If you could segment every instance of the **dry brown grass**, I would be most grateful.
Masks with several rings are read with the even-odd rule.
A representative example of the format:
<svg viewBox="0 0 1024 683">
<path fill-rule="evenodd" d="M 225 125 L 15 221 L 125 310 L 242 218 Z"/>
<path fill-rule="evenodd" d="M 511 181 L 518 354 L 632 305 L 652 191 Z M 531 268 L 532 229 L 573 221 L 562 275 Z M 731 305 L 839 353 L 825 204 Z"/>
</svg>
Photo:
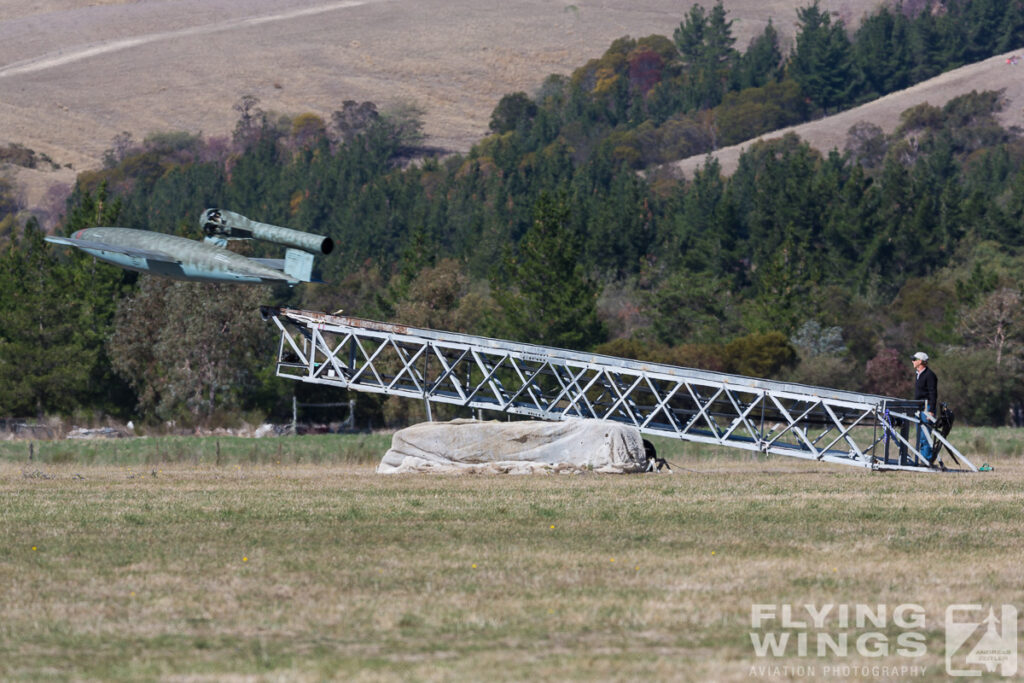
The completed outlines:
<svg viewBox="0 0 1024 683">
<path fill-rule="evenodd" d="M 623 35 L 671 34 L 688 7 L 664 0 L 623 3 L 553 2 L 480 3 L 467 1 L 355 0 L 347 7 L 334 0 L 228 0 L 212 5 L 201 0 L 134 2 L 130 0 L 13 0 L 0 5 L 0 143 L 19 142 L 75 168 L 56 171 L 15 170 L 31 206 L 40 205 L 49 186 L 73 182 L 77 171 L 96 167 L 115 135 L 128 130 L 139 140 L 152 132 L 180 130 L 211 135 L 228 135 L 236 118 L 231 106 L 244 94 L 257 95 L 266 109 L 291 114 L 309 111 L 326 116 L 346 99 L 373 100 L 386 107 L 413 101 L 425 109 L 429 143 L 463 152 L 485 134 L 490 113 L 502 95 L 519 90 L 534 92 L 549 73 L 567 73 L 604 51 L 613 39 Z M 1005 89 L 1008 103 L 1002 119 L 1006 125 L 1024 125 L 1024 82 L 1002 56 L 954 71 L 851 111 L 791 129 L 822 151 L 844 146 L 849 126 L 867 120 L 892 132 L 902 111 L 927 100 L 936 106 L 974 89 Z M 725 1 L 741 48 L 772 18 L 787 42 L 792 40 L 800 0 Z M 828 0 L 820 4 L 852 24 L 878 4 L 877 0 Z M 727 173 L 734 169 L 745 143 L 715 152 Z M 679 162 L 678 167 L 688 174 L 705 161 L 704 155 Z M 253 23 L 246 19 L 275 17 L 279 20 Z M 295 13 L 332 8 L 312 15 Z"/>
<path fill-rule="evenodd" d="M 370 465 L 187 464 L 109 465 L 0 464 L 0 573 L 6 578 L 0 604 L 0 678 L 180 679 L 231 678 L 394 680 L 510 680 L 617 679 L 749 680 L 756 659 L 750 640 L 750 611 L 754 603 L 920 604 L 928 614 L 926 657 L 846 658 L 843 663 L 926 665 L 928 680 L 943 676 L 942 623 L 945 607 L 955 602 L 1024 603 L 1019 566 L 1024 528 L 1020 515 L 1024 466 L 1019 456 L 995 456 L 993 474 L 938 476 L 870 473 L 775 459 L 757 462 L 720 456 L 682 463 L 689 469 L 670 476 L 377 476 Z M 774 664 L 823 663 L 813 658 L 770 660 Z"/>
<path fill-rule="evenodd" d="M 516 2 L 477 2 L 469 0 L 356 0 L 343 8 L 338 0 L 184 0 L 153 2 L 104 0 L 10 0 L 0 4 L 0 143 L 19 142 L 78 170 L 97 167 L 115 135 L 128 130 L 139 140 L 151 132 L 182 130 L 213 135 L 229 134 L 237 117 L 231 108 L 243 94 L 257 95 L 266 109 L 292 114 L 310 111 L 326 116 L 347 99 L 376 101 L 385 107 L 413 100 L 426 110 L 426 130 L 432 144 L 465 151 L 486 132 L 490 114 L 502 95 L 519 90 L 534 92 L 549 73 L 567 73 L 605 51 L 612 40 L 623 35 L 672 34 L 690 5 L 666 0 L 638 0 L 630 3 L 527 0 Z M 784 36 L 792 36 L 796 9 L 804 0 L 726 0 L 738 46 L 744 47 L 771 17 Z M 74 181 L 73 171 L 52 173 L 19 171 L 19 178 L 29 185 L 29 202 L 36 203 L 49 183 Z M 820 4 L 853 22 L 877 4 L 877 0 L 826 0 Z M 277 15 L 280 20 L 253 24 L 245 19 Z M 337 7 L 317 14 L 295 15 L 297 11 Z M 110 49 L 131 40 L 131 47 Z"/>
</svg>

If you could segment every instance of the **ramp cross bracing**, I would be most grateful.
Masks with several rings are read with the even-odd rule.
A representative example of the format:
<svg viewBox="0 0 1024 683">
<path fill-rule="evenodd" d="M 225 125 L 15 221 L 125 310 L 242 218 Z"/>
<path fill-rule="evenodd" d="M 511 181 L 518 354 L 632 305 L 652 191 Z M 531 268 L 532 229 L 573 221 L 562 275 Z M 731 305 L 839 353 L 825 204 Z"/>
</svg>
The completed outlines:
<svg viewBox="0 0 1024 683">
<path fill-rule="evenodd" d="M 397 396 L 467 407 L 548 420 L 595 419 L 633 425 L 645 434 L 879 470 L 891 469 L 931 471 L 917 449 L 916 418 L 919 402 L 623 359 L 463 334 L 438 331 L 302 310 L 264 307 L 263 317 L 272 319 L 281 333 L 277 362 L 277 376 L 359 391 Z M 928 435 L 944 447 L 943 458 L 958 470 L 977 470 L 937 431 Z"/>
</svg>

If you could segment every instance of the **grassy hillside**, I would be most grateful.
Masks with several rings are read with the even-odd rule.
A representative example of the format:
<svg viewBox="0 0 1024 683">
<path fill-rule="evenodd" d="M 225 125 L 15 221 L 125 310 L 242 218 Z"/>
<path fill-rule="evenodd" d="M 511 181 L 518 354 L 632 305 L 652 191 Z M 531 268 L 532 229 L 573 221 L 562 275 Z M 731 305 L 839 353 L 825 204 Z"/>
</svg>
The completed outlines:
<svg viewBox="0 0 1024 683">
<path fill-rule="evenodd" d="M 228 135 L 237 117 L 231 106 L 247 93 L 259 97 L 265 109 L 290 113 L 309 111 L 327 116 L 346 100 L 372 100 L 387 108 L 409 101 L 424 109 L 429 144 L 464 152 L 486 132 L 489 115 L 503 94 L 521 90 L 533 93 L 549 73 L 566 73 L 602 53 L 619 36 L 671 35 L 690 5 L 660 0 L 619 3 L 528 0 L 514 3 L 426 0 L 360 0 L 356 3 L 321 0 L 229 0 L 212 5 L 201 0 L 166 2 L 96 2 L 83 0 L 11 1 L 0 8 L 0 143 L 19 142 L 73 168 L 59 171 L 17 171 L 33 206 L 44 202 L 45 189 L 56 182 L 72 183 L 75 171 L 97 167 L 115 135 L 128 131 L 138 140 L 153 132 L 181 130 L 209 135 Z M 725 1 L 741 49 L 772 18 L 784 39 L 793 37 L 797 9 L 805 0 Z M 830 0 L 820 3 L 851 24 L 877 4 L 877 0 Z"/>
</svg>

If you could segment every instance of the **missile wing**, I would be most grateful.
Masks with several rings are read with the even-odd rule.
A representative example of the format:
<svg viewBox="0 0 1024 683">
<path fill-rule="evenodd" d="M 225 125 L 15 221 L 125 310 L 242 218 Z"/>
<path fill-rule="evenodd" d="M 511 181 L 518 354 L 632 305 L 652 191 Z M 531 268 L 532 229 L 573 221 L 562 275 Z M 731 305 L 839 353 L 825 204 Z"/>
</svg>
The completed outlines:
<svg viewBox="0 0 1024 683">
<path fill-rule="evenodd" d="M 89 251 L 117 253 L 133 257 L 154 261 L 179 262 L 175 258 L 164 252 L 147 249 L 123 246 L 106 242 L 101 242 L 77 237 L 65 238 L 53 236 L 46 236 L 45 240 L 52 243 L 70 246 Z M 75 235 L 80 235 L 86 231 L 78 231 Z"/>
</svg>

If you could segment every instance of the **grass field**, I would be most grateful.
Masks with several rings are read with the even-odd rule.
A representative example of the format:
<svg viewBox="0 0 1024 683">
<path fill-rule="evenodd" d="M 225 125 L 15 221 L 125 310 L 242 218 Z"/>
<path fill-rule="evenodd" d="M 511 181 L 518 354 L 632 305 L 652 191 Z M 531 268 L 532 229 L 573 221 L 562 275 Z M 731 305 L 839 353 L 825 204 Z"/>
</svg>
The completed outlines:
<svg viewBox="0 0 1024 683">
<path fill-rule="evenodd" d="M 0 680 L 225 680 L 525 680 L 773 680 L 783 678 L 906 678 L 944 678 L 944 619 L 947 606 L 958 603 L 1024 606 L 1020 564 L 1024 549 L 1024 438 L 1009 430 L 962 430 L 953 436 L 976 465 L 988 461 L 996 471 L 971 475 L 872 474 L 844 467 L 703 451 L 684 457 L 682 444 L 658 444 L 678 466 L 675 475 L 379 476 L 372 469 L 390 441 L 385 435 L 264 439 L 141 439 L 117 442 L 38 442 L 6 442 L 0 448 Z M 807 656 L 757 657 L 750 633 L 817 631 L 769 624 L 753 629 L 751 611 L 759 604 L 782 606 L 885 605 L 889 617 L 882 627 L 825 622 L 823 633 L 851 633 L 847 656 Z M 892 610 L 909 602 L 919 606 L 925 623 L 913 625 L 924 644 L 918 657 L 900 655 Z M 865 651 L 852 645 L 856 636 L 878 632 Z"/>
</svg>

